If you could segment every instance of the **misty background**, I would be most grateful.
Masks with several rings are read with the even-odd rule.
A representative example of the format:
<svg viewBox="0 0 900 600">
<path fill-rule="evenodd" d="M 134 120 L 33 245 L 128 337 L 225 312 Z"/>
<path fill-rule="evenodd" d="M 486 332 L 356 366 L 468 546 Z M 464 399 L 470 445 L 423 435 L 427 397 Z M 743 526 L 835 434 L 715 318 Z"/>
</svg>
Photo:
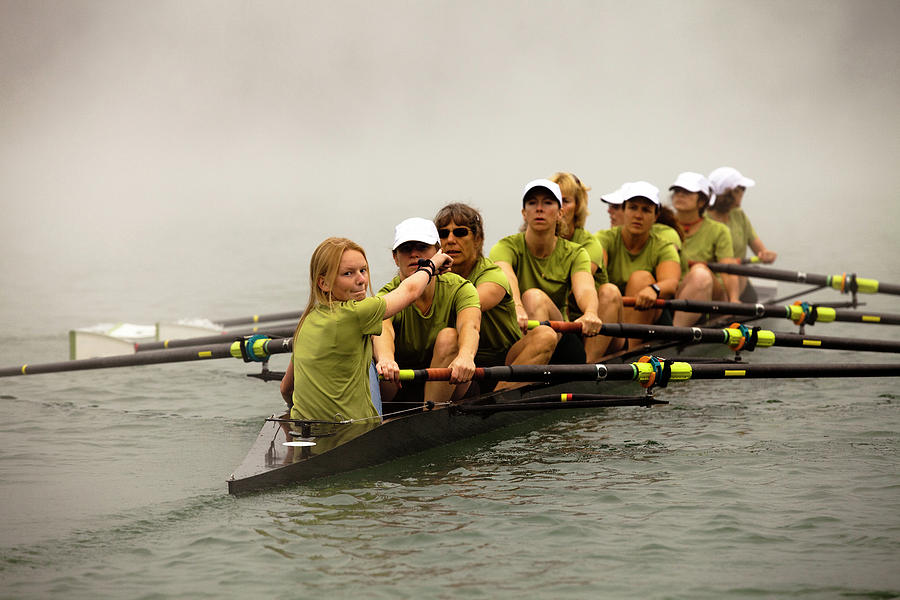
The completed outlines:
<svg viewBox="0 0 900 600">
<path fill-rule="evenodd" d="M 678 173 L 733 166 L 756 181 L 743 205 L 767 246 L 780 253 L 776 267 L 829 273 L 851 270 L 888 281 L 900 279 L 897 251 L 900 66 L 900 3 L 893 1 L 718 1 L 408 2 L 0 1 L 0 331 L 61 338 L 68 329 L 106 321 L 148 322 L 198 316 L 220 318 L 301 308 L 306 302 L 309 252 L 327 235 L 349 236 L 367 248 L 376 289 L 393 274 L 390 249 L 393 225 L 409 216 L 430 217 L 448 201 L 470 202 L 486 216 L 487 245 L 518 229 L 522 185 L 561 169 L 574 172 L 592 188 L 589 231 L 609 226 L 599 195 L 629 180 L 646 179 L 665 191 Z"/>
</svg>

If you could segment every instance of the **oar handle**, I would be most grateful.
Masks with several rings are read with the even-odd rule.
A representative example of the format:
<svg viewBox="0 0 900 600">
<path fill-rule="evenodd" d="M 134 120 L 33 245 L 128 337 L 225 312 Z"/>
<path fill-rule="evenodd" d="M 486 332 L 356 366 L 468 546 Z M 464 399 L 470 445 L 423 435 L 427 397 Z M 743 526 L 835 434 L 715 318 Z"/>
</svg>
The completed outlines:
<svg viewBox="0 0 900 600">
<path fill-rule="evenodd" d="M 656 299 L 650 309 L 658 308 L 664 308 L 668 305 L 668 301 L 664 299 Z M 623 306 L 631 307 L 635 306 L 636 298 L 627 296 L 622 298 L 623 302 Z"/>
<path fill-rule="evenodd" d="M 555 331 L 562 333 L 581 333 L 582 329 L 581 322 L 554 321 L 546 321 L 528 320 L 528 329 L 530 330 L 542 325 L 549 326 Z"/>
</svg>

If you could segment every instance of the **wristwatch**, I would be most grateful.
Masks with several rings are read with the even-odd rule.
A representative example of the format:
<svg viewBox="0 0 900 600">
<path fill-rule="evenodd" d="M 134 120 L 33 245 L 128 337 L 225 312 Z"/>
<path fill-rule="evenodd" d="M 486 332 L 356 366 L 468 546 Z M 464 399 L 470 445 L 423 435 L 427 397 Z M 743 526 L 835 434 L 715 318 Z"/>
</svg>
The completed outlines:
<svg viewBox="0 0 900 600">
<path fill-rule="evenodd" d="M 651 289 L 653 289 L 656 293 L 657 298 L 659 298 L 660 294 L 660 290 L 659 286 L 655 283 L 654 283 L 650 285 Z"/>
</svg>

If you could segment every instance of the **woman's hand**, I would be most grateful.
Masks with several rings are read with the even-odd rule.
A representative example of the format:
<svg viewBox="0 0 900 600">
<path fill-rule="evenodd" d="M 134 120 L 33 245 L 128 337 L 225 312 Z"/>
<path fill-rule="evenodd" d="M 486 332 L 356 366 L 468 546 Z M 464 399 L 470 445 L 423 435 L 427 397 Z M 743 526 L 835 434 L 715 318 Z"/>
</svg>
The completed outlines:
<svg viewBox="0 0 900 600">
<path fill-rule="evenodd" d="M 769 264 L 774 262 L 777 257 L 777 253 L 767 249 L 763 249 L 765 250 L 761 250 L 758 256 L 761 262 Z"/>
<path fill-rule="evenodd" d="M 600 333 L 600 329 L 603 324 L 602 320 L 598 316 L 598 315 L 592 312 L 587 312 L 574 321 L 581 323 L 583 336 L 588 337 L 594 336 Z"/>
<path fill-rule="evenodd" d="M 473 359 L 463 358 L 458 355 L 448 366 L 451 372 L 450 383 L 455 384 L 467 382 L 471 380 L 475 372 L 475 365 Z"/>
<path fill-rule="evenodd" d="M 638 292 L 635 297 L 635 308 L 639 310 L 646 310 L 655 308 L 655 303 L 658 297 L 657 292 L 652 287 L 648 286 Z"/>
<path fill-rule="evenodd" d="M 528 322 L 529 318 L 527 313 L 523 305 L 520 304 L 515 307 L 518 324 L 520 329 L 526 334 L 528 330 Z"/>
<path fill-rule="evenodd" d="M 382 380 L 391 382 L 400 385 L 399 374 L 399 365 L 392 359 L 387 359 L 376 362 L 376 371 L 381 376 Z"/>
<path fill-rule="evenodd" d="M 445 273 L 449 271 L 453 261 L 452 257 L 445 253 L 439 251 L 433 256 L 431 258 L 436 270 L 435 275 Z"/>
</svg>

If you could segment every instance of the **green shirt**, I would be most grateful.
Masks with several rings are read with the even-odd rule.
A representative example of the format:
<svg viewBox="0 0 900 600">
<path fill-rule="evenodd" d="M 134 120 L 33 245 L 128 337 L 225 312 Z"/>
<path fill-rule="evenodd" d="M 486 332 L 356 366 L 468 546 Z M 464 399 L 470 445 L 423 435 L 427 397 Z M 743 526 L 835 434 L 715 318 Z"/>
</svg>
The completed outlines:
<svg viewBox="0 0 900 600">
<path fill-rule="evenodd" d="M 727 226 L 731 234 L 733 245 L 733 256 L 739 259 L 744 259 L 747 253 L 747 249 L 750 243 L 758 237 L 748 217 L 740 208 L 735 208 L 728 213 L 729 217 Z"/>
<path fill-rule="evenodd" d="M 459 312 L 472 306 L 481 310 L 477 292 L 469 281 L 453 273 L 446 273 L 435 277 L 435 292 L 431 306 L 426 314 L 422 313 L 414 303 L 391 317 L 395 335 L 395 359 L 401 369 L 415 369 L 426 368 L 430 365 L 432 350 L 438 334 L 444 328 L 456 326 L 456 318 Z M 386 294 L 399 286 L 402 280 L 397 276 L 380 289 L 378 296 Z"/>
<path fill-rule="evenodd" d="M 586 250 L 576 243 L 557 237 L 557 243 L 552 253 L 547 258 L 538 258 L 531 254 L 526 246 L 524 233 L 518 233 L 504 238 L 495 244 L 490 253 L 491 261 L 509 263 L 517 277 L 520 293 L 532 288 L 538 288 L 545 292 L 559 309 L 564 312 L 568 295 L 571 290 L 571 275 L 577 272 L 590 272 L 591 260 Z"/>
<path fill-rule="evenodd" d="M 467 279 L 477 288 L 482 283 L 490 282 L 500 285 L 506 292 L 501 301 L 494 307 L 482 313 L 479 346 L 475 359 L 476 366 L 504 365 L 509 348 L 522 337 L 508 279 L 501 269 L 487 257 L 481 257 L 475 264 Z"/>
<path fill-rule="evenodd" d="M 704 216 L 701 223 L 691 235 L 686 236 L 682 253 L 688 261 L 713 262 L 718 262 L 724 259 L 733 257 L 732 238 L 728 228 L 724 224 Z"/>
<path fill-rule="evenodd" d="M 647 242 L 637 254 L 633 254 L 626 249 L 621 233 L 621 225 L 611 229 L 598 231 L 596 236 L 606 250 L 608 257 L 607 272 L 611 283 L 617 285 L 624 295 L 628 279 L 635 271 L 644 270 L 655 275 L 657 266 L 664 261 L 669 261 L 679 262 L 679 257 L 675 246 L 669 241 L 664 240 L 657 232 L 651 229 Z"/>
<path fill-rule="evenodd" d="M 371 335 L 380 335 L 386 304 L 383 298 L 375 297 L 362 300 L 337 303 L 332 308 L 318 304 L 306 318 L 295 336 L 293 350 L 294 383 L 292 419 L 333 420 L 337 414 L 349 419 L 376 417 L 377 413 L 371 401 L 368 370 L 373 355 Z"/>
<path fill-rule="evenodd" d="M 571 241 L 578 244 L 588 252 L 591 263 L 598 265 L 598 269 L 594 273 L 594 280 L 597 287 L 608 282 L 608 279 L 604 265 L 604 252 L 603 247 L 595 237 L 583 228 L 576 228 L 573 234 Z"/>
<path fill-rule="evenodd" d="M 651 231 L 655 232 L 665 241 L 671 242 L 675 247 L 677 251 L 681 251 L 683 243 L 677 231 L 670 226 L 660 223 L 654 223 L 651 228 Z"/>
<path fill-rule="evenodd" d="M 657 233 L 664 241 L 670 241 L 678 251 L 682 274 L 688 273 L 689 268 L 688 262 L 682 250 L 683 242 L 677 231 L 673 228 L 662 223 L 653 223 L 651 230 Z"/>
</svg>

